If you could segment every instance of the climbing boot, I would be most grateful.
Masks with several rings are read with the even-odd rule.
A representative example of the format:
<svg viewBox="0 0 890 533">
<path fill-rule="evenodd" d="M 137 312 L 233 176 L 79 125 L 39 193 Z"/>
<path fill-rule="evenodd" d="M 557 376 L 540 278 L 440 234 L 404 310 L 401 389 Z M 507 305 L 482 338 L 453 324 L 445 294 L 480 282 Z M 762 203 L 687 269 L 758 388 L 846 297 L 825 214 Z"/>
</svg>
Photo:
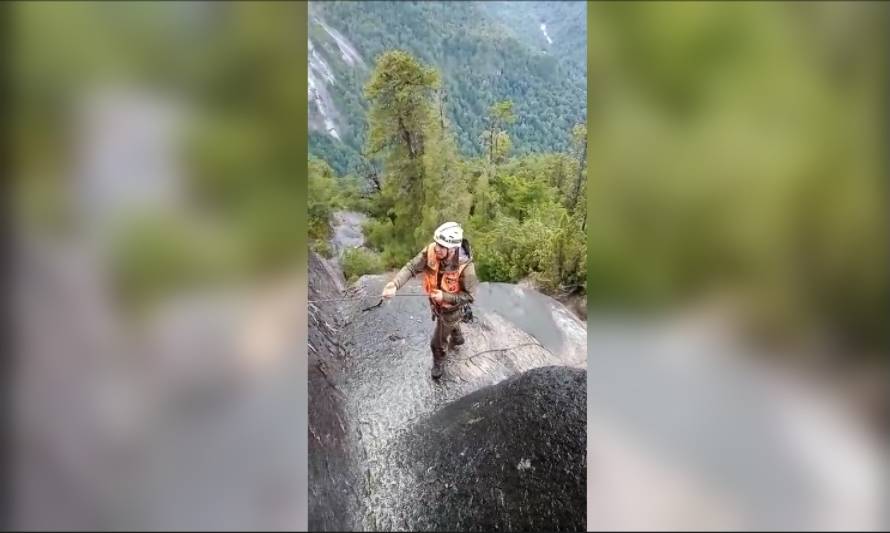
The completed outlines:
<svg viewBox="0 0 890 533">
<path fill-rule="evenodd" d="M 443 374 L 442 364 L 440 359 L 434 359 L 433 368 L 432 366 L 431 375 L 432 379 L 438 380 Z"/>
</svg>

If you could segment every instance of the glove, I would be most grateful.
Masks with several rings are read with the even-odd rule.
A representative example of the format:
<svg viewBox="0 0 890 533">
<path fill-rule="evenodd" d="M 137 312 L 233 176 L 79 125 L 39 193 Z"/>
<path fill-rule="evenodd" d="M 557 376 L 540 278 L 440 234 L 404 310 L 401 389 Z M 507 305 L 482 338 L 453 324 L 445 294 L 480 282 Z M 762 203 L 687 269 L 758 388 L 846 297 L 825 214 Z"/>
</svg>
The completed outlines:
<svg viewBox="0 0 890 533">
<path fill-rule="evenodd" d="M 396 285 L 392 282 L 388 282 L 384 288 L 382 293 L 382 297 L 387 300 L 391 298 L 395 295 L 397 290 Z"/>
</svg>

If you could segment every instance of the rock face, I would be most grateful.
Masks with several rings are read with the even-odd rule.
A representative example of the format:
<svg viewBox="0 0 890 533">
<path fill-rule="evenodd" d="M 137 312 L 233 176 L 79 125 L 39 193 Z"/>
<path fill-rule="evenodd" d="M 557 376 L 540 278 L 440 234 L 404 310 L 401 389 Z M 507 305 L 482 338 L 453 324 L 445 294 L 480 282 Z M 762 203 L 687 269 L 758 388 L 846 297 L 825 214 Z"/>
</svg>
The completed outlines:
<svg viewBox="0 0 890 533">
<path fill-rule="evenodd" d="M 333 235 L 331 241 L 332 246 L 338 255 L 342 255 L 345 250 L 360 247 L 364 245 L 364 237 L 362 227 L 367 220 L 367 215 L 358 212 L 350 211 L 335 211 L 332 216 L 332 223 Z"/>
<path fill-rule="evenodd" d="M 351 453 L 356 447 L 344 414 L 344 397 L 334 381 L 341 377 L 340 351 L 331 324 L 336 322 L 330 311 L 329 304 L 310 305 L 309 313 L 308 363 L 309 425 L 309 463 L 308 478 L 309 506 L 308 525 L 310 530 L 353 530 L 358 526 L 355 517 L 359 515 L 360 500 L 354 488 L 362 484 Z M 312 253 L 309 260 L 309 300 L 320 299 L 339 292 L 340 287 L 324 260 Z"/>
<path fill-rule="evenodd" d="M 446 359 L 445 374 L 438 382 L 429 378 L 432 359 L 428 341 L 434 325 L 426 297 L 400 297 L 380 307 L 364 310 L 378 301 L 386 277 L 366 276 L 345 292 L 358 300 L 310 304 L 309 391 L 310 448 L 310 529 L 325 530 L 343 527 L 370 530 L 395 530 L 421 528 L 464 529 L 479 526 L 515 529 L 578 529 L 583 526 L 586 463 L 584 448 L 586 338 L 583 323 L 554 301 L 547 318 L 566 334 L 559 342 L 539 342 L 493 306 L 477 305 L 474 322 L 462 324 L 466 343 Z M 311 257 L 309 300 L 343 296 L 320 257 Z M 462 417 L 490 420 L 461 429 L 449 424 Z M 413 279 L 399 294 L 420 294 L 419 282 Z M 459 455 L 464 446 L 481 454 L 471 460 Z M 464 486 L 466 492 L 453 496 L 444 484 Z M 492 420 L 497 411 L 505 414 L 501 423 Z M 441 485 L 419 490 L 420 482 Z M 442 455 L 442 442 L 453 455 Z M 540 367 L 562 367 L 529 372 Z M 432 504 L 424 495 L 440 500 Z M 521 473 L 530 483 L 514 476 Z"/>
<path fill-rule="evenodd" d="M 498 384 L 477 391 L 441 409 L 427 420 L 417 425 L 408 437 L 392 446 L 412 482 L 401 487 L 401 505 L 387 526 L 417 531 L 432 530 L 488 531 L 517 530 L 582 531 L 585 527 L 586 473 L 586 370 L 554 366 L 530 370 Z"/>
</svg>

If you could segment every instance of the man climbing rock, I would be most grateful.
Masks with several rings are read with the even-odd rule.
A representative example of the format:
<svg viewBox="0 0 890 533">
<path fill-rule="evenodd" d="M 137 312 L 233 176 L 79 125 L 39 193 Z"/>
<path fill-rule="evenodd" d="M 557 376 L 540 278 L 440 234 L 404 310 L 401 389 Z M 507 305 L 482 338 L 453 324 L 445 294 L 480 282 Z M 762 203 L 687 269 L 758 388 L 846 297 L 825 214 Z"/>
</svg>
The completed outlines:
<svg viewBox="0 0 890 533">
<path fill-rule="evenodd" d="M 431 341 L 433 357 L 432 379 L 439 379 L 442 374 L 442 362 L 448 350 L 465 343 L 460 328 L 464 307 L 474 301 L 474 295 L 478 283 L 468 241 L 464 239 L 461 226 L 456 222 L 445 222 L 434 231 L 434 241 L 424 248 L 400 270 L 393 280 L 384 287 L 382 295 L 384 299 L 389 299 L 415 275 L 423 273 L 423 288 L 425 293 L 429 296 L 433 319 L 437 322 Z"/>
</svg>

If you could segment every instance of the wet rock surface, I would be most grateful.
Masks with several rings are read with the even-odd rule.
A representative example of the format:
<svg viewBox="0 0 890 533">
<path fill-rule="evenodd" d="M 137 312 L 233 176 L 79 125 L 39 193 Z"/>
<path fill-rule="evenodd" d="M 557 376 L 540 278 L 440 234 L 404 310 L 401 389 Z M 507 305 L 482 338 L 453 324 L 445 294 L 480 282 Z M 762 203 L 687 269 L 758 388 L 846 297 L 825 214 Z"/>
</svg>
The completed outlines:
<svg viewBox="0 0 890 533">
<path fill-rule="evenodd" d="M 310 340 L 315 336 L 335 338 L 339 348 L 328 355 L 337 362 L 337 371 L 328 373 L 331 387 L 339 391 L 336 398 L 310 382 L 310 427 L 315 419 L 321 428 L 326 411 L 342 409 L 345 430 L 342 435 L 343 451 L 354 462 L 342 461 L 339 466 L 355 465 L 349 470 L 327 469 L 326 487 L 352 486 L 361 504 L 354 505 L 345 498 L 333 504 L 317 500 L 321 493 L 313 491 L 310 477 L 310 529 L 333 529 L 334 519 L 313 523 L 312 510 L 330 504 L 332 508 L 321 512 L 348 514 L 354 512 L 362 530 L 401 529 L 437 523 L 446 528 L 457 528 L 463 517 L 491 516 L 489 523 L 496 525 L 509 518 L 514 529 L 530 528 L 529 515 L 515 514 L 520 504 L 525 510 L 534 500 L 543 517 L 563 513 L 551 505 L 575 505 L 575 515 L 584 517 L 584 489 L 555 477 L 547 495 L 529 493 L 530 501 L 510 499 L 500 511 L 489 506 L 481 496 L 471 503 L 451 502 L 459 512 L 450 515 L 443 509 L 441 518 L 424 514 L 430 503 L 417 500 L 412 491 L 417 475 L 413 466 L 404 462 L 407 456 L 430 465 L 447 460 L 423 446 L 422 428 L 442 408 L 473 393 L 538 367 L 569 366 L 578 369 L 586 367 L 586 337 L 583 323 L 554 301 L 557 312 L 550 312 L 549 321 L 567 332 L 556 342 L 543 343 L 520 328 L 492 306 L 477 305 L 473 322 L 461 324 L 466 343 L 449 354 L 444 366 L 444 376 L 436 382 L 429 377 L 432 364 L 429 340 L 434 325 L 426 297 L 398 297 L 379 307 L 365 310 L 378 301 L 386 276 L 365 276 L 345 292 L 358 300 L 317 304 L 325 317 L 337 317 L 336 323 L 314 332 L 310 318 Z M 529 423 L 547 433 L 569 429 L 541 424 L 539 419 L 516 418 L 512 430 L 529 437 L 525 441 L 510 437 L 515 445 L 544 453 L 555 437 L 542 440 Z M 583 477 L 585 461 L 582 442 L 579 454 L 553 455 L 553 471 L 572 471 Z M 482 425 L 478 430 L 492 434 L 467 434 L 466 439 L 477 438 L 482 446 L 495 451 L 497 440 L 509 437 L 499 425 Z M 326 289 L 313 288 L 313 275 L 328 277 L 310 261 L 310 300 L 335 297 L 331 280 L 324 281 Z M 498 473 L 490 470 L 491 478 L 475 474 L 462 480 L 463 484 L 479 484 L 481 490 L 503 489 Z M 319 462 L 329 461 L 330 450 L 314 455 L 310 447 L 310 471 L 321 472 Z M 561 416 L 557 402 L 545 402 L 540 406 L 555 418 Z M 421 294 L 420 283 L 413 279 L 399 294 Z M 561 322 L 575 320 L 567 330 Z M 534 389 L 538 381 L 527 382 Z M 547 529 L 558 526 L 553 521 Z"/>
<path fill-rule="evenodd" d="M 495 385 L 478 390 L 443 408 L 415 427 L 411 433 L 391 446 L 388 458 L 395 469 L 405 473 L 396 495 L 403 505 L 388 509 L 378 516 L 378 525 L 385 529 L 486 531 L 516 530 L 581 531 L 585 528 L 586 468 L 586 371 L 563 366 L 533 369 Z"/>
<path fill-rule="evenodd" d="M 333 235 L 331 240 L 331 244 L 339 256 L 347 249 L 360 247 L 364 245 L 363 225 L 367 220 L 367 215 L 358 212 L 350 211 L 335 211 L 332 216 Z"/>
<path fill-rule="evenodd" d="M 335 381 L 341 378 L 340 350 L 332 324 L 336 324 L 336 316 L 332 314 L 330 306 L 309 304 L 308 366 L 308 390 L 311 406 L 309 413 L 309 467 L 308 474 L 309 508 L 309 530 L 355 530 L 358 525 L 353 517 L 360 515 L 361 499 L 355 489 L 362 484 L 351 452 L 357 445 L 344 414 L 344 396 L 337 386 Z M 341 286 L 323 259 L 312 254 L 310 258 L 309 300 L 318 299 L 339 292 Z"/>
</svg>

